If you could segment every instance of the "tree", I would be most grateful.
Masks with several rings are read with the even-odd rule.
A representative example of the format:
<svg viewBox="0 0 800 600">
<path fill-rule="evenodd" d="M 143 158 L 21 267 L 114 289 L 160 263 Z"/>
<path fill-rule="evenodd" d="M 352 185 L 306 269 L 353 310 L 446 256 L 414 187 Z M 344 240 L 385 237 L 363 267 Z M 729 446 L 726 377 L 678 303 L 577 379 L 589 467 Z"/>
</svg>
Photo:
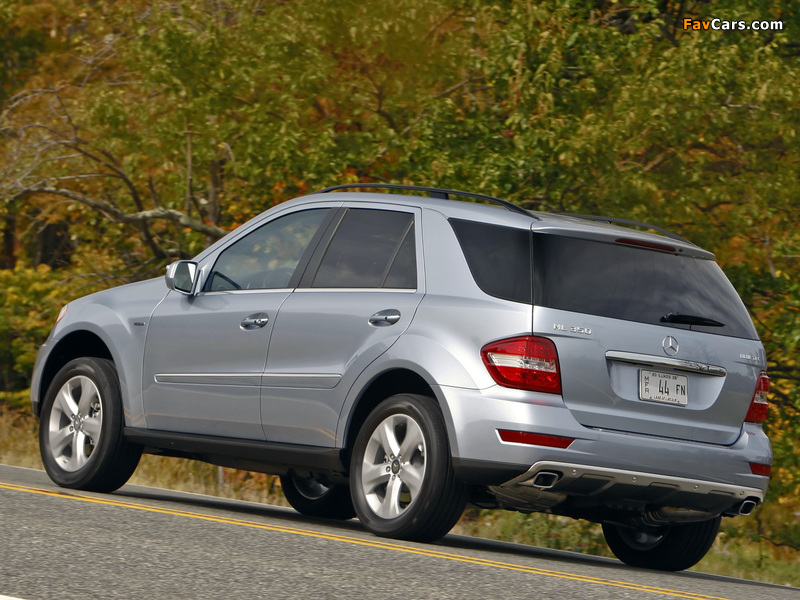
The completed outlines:
<svg viewBox="0 0 800 600">
<path fill-rule="evenodd" d="M 377 6 L 347 10 L 337 2 L 314 3 L 314 12 L 279 4 L 254 8 L 249 2 L 194 4 L 163 3 L 150 6 L 103 7 L 102 22 L 87 22 L 88 34 L 71 49 L 78 57 L 60 80 L 43 82 L 16 95 L 2 118 L 13 139 L 6 146 L 7 165 L 1 192 L 11 202 L 23 201 L 51 215 L 60 199 L 71 202 L 71 217 L 84 225 L 129 232 L 128 264 L 141 263 L 141 255 L 152 259 L 147 268 L 173 258 L 190 256 L 206 243 L 220 237 L 254 211 L 315 185 L 379 171 L 381 160 L 409 135 L 412 123 L 425 112 L 424 101 L 444 97 L 473 83 L 455 67 L 458 54 L 453 50 L 436 53 L 457 38 L 449 35 L 450 21 L 458 21 L 460 12 L 429 1 L 399 10 L 396 20 L 380 22 Z M 137 268 L 134 278 L 153 271 Z M 428 52 L 435 58 L 417 63 Z"/>
</svg>

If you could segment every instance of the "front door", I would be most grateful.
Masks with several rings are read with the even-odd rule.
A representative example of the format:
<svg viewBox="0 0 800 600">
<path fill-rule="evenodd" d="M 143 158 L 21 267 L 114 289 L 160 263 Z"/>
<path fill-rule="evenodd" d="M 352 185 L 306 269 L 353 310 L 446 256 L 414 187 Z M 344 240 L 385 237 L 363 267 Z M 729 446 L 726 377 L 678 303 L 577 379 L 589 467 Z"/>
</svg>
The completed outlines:
<svg viewBox="0 0 800 600">
<path fill-rule="evenodd" d="M 200 292 L 191 297 L 172 291 L 154 311 L 148 327 L 143 366 L 143 399 L 148 429 L 264 440 L 261 422 L 260 387 L 270 341 L 278 310 L 289 296 L 319 240 L 331 209 L 309 209 L 280 215 L 222 248 L 207 263 L 213 263 Z"/>
<path fill-rule="evenodd" d="M 282 290 L 254 293 L 202 293 L 194 298 L 173 292 L 159 305 L 151 319 L 146 342 L 143 392 L 148 429 L 263 440 L 260 418 L 259 389 L 275 314 L 290 292 Z"/>
</svg>

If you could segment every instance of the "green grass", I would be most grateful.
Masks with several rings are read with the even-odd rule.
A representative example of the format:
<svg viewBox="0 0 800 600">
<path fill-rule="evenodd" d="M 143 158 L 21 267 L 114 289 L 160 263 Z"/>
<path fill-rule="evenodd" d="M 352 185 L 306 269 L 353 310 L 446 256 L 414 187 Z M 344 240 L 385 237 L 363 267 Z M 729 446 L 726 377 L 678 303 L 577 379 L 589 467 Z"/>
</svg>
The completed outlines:
<svg viewBox="0 0 800 600">
<path fill-rule="evenodd" d="M 515 512 L 468 508 L 461 520 L 454 529 L 454 533 L 602 556 L 613 556 L 605 545 L 599 525 L 552 515 L 538 514 L 527 515 Z M 130 482 L 136 484 L 286 506 L 277 477 L 215 466 L 182 459 L 145 455 Z M 755 542 L 731 533 L 731 528 L 724 528 L 708 555 L 691 570 L 770 583 L 800 587 L 800 552 L 785 548 L 777 548 L 766 542 Z M 38 448 L 38 422 L 28 411 L 4 405 L 0 396 L 0 463 L 37 469 L 43 468 Z"/>
</svg>

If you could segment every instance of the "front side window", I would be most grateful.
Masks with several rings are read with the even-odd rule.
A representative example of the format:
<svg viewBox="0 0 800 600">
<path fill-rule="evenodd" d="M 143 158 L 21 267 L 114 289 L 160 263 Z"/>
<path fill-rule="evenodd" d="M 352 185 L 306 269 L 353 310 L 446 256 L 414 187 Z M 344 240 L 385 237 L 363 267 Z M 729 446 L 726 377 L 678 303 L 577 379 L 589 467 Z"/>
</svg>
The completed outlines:
<svg viewBox="0 0 800 600">
<path fill-rule="evenodd" d="M 214 291 L 252 289 L 276 289 L 288 287 L 298 265 L 330 209 L 313 209 L 292 213 L 274 220 L 258 228 L 223 251 L 219 256 L 206 286 L 206 291 Z"/>
<path fill-rule="evenodd" d="M 386 288 L 415 289 L 417 284 L 416 271 L 416 254 L 413 215 L 405 212 L 367 209 L 349 209 L 339 225 L 326 251 L 311 285 L 315 288 Z"/>
</svg>

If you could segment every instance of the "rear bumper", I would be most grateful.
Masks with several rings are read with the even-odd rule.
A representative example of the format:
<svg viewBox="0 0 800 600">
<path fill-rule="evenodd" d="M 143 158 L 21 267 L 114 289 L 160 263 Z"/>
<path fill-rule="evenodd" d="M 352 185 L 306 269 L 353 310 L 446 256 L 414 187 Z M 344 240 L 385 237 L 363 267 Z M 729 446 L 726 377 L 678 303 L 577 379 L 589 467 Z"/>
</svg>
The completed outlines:
<svg viewBox="0 0 800 600">
<path fill-rule="evenodd" d="M 501 485 L 499 492 L 514 490 L 525 496 L 525 487 L 559 496 L 558 503 L 567 498 L 572 498 L 572 504 L 586 508 L 596 504 L 630 508 L 655 506 L 682 509 L 663 514 L 664 521 L 692 520 L 692 512 L 730 515 L 748 515 L 763 501 L 764 491 L 757 488 L 642 472 L 549 461 L 539 461 L 523 474 Z"/>
<path fill-rule="evenodd" d="M 596 509 L 645 511 L 652 507 L 672 507 L 716 514 L 747 514 L 764 499 L 769 477 L 753 475 L 750 463 L 771 464 L 772 454 L 768 439 L 759 426 L 746 424 L 735 443 L 725 446 L 584 427 L 577 422 L 558 396 L 493 387 L 486 390 L 441 388 L 456 473 L 467 483 L 489 486 L 502 505 L 520 510 L 547 510 L 557 506 L 556 512 L 584 516 Z M 503 442 L 497 432 L 502 429 L 573 438 L 574 442 L 563 448 Z"/>
</svg>

